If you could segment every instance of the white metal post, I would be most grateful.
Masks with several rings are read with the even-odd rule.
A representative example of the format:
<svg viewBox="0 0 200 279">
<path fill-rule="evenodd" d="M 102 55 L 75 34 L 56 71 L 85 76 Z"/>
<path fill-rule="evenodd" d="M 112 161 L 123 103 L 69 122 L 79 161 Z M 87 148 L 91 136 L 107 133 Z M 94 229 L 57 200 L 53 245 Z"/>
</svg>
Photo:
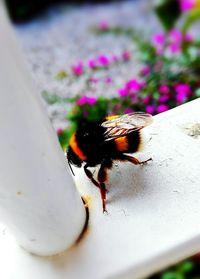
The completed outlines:
<svg viewBox="0 0 200 279">
<path fill-rule="evenodd" d="M 30 252 L 40 255 L 50 255 L 58 253 L 64 250 L 73 244 L 80 234 L 85 222 L 85 210 L 82 202 L 75 188 L 67 167 L 65 159 L 60 147 L 58 141 L 46 115 L 43 111 L 39 98 L 36 94 L 35 90 L 26 67 L 22 51 L 18 45 L 14 34 L 5 12 L 2 1 L 0 1 L 0 219 L 10 228 L 20 245 Z"/>
</svg>

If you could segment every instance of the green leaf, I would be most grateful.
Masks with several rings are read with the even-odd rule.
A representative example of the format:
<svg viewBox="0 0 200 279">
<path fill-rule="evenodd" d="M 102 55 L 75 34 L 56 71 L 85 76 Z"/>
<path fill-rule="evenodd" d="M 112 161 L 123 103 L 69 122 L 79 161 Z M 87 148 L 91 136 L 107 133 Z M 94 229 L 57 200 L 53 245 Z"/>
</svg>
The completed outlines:
<svg viewBox="0 0 200 279">
<path fill-rule="evenodd" d="M 180 16 L 181 14 L 179 3 L 179 1 L 177 0 L 162 0 L 160 4 L 155 7 L 155 12 L 158 18 L 166 31 L 168 31 L 173 28 L 176 22 Z"/>
<path fill-rule="evenodd" d="M 187 260 L 185 261 L 180 264 L 179 271 L 183 273 L 187 273 L 193 269 L 194 265 L 195 264 L 191 261 Z"/>
<path fill-rule="evenodd" d="M 182 28 L 182 32 L 185 34 L 191 26 L 193 24 L 197 21 L 200 20 L 200 9 L 194 9 L 189 12 L 188 13 Z"/>
<path fill-rule="evenodd" d="M 200 88 L 199 88 L 195 91 L 195 95 L 198 97 L 200 97 Z"/>
</svg>

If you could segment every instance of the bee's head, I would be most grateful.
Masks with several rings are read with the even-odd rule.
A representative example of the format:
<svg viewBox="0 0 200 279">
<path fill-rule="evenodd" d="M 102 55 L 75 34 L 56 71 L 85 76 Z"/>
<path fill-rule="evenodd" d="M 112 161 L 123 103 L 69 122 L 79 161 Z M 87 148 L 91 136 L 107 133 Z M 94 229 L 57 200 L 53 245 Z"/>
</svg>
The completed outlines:
<svg viewBox="0 0 200 279">
<path fill-rule="evenodd" d="M 73 174 L 74 175 L 71 165 L 72 164 L 77 167 L 81 167 L 82 165 L 82 160 L 75 154 L 70 146 L 69 146 L 68 150 L 66 154 L 69 165 L 71 170 Z"/>
</svg>

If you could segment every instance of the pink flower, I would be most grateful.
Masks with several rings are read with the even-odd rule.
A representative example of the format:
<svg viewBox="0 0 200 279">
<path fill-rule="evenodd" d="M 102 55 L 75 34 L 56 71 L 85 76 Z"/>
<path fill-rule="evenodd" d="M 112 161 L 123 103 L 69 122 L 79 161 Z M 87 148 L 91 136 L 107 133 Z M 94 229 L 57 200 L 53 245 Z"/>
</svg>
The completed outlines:
<svg viewBox="0 0 200 279">
<path fill-rule="evenodd" d="M 191 34 L 187 33 L 188 34 L 185 34 L 184 40 L 185 42 L 189 42 L 189 43 L 193 41 L 193 36 Z"/>
<path fill-rule="evenodd" d="M 156 49 L 156 53 L 159 57 L 160 56 L 164 54 L 164 49 L 160 47 L 157 47 Z"/>
<path fill-rule="evenodd" d="M 112 55 L 112 61 L 115 62 L 115 63 L 120 61 L 120 58 L 116 55 Z"/>
<path fill-rule="evenodd" d="M 136 104 L 137 102 L 138 104 L 138 96 L 139 95 L 135 94 L 131 96 L 131 102 Z"/>
<path fill-rule="evenodd" d="M 106 85 L 107 84 L 111 84 L 113 81 L 114 80 L 110 77 L 106 77 L 105 80 Z"/>
<path fill-rule="evenodd" d="M 130 56 L 131 56 L 129 52 L 128 51 L 124 51 L 122 54 L 122 59 L 125 61 L 129 61 L 130 60 Z"/>
<path fill-rule="evenodd" d="M 97 61 L 94 59 L 90 59 L 88 62 L 88 64 L 89 68 L 93 70 L 93 69 L 97 68 Z"/>
<path fill-rule="evenodd" d="M 147 105 L 150 101 L 151 99 L 151 97 L 149 96 L 147 96 L 143 98 L 142 101 L 143 103 Z"/>
<path fill-rule="evenodd" d="M 182 12 L 186 12 L 194 8 L 195 4 L 195 0 L 180 0 L 180 8 Z"/>
<path fill-rule="evenodd" d="M 152 40 L 153 45 L 158 46 L 163 46 L 165 42 L 165 34 L 160 32 L 161 33 L 157 33 L 153 35 Z"/>
<path fill-rule="evenodd" d="M 76 103 L 77 105 L 82 106 L 86 104 L 93 105 L 95 105 L 97 101 L 97 98 L 96 97 L 82 96 L 76 101 Z"/>
<path fill-rule="evenodd" d="M 81 96 L 76 102 L 76 103 L 78 106 L 82 106 L 86 104 L 87 102 L 87 96 Z"/>
<path fill-rule="evenodd" d="M 62 134 L 64 130 L 62 128 L 58 128 L 56 131 L 57 134 L 60 135 Z"/>
<path fill-rule="evenodd" d="M 168 46 L 171 53 L 173 54 L 177 54 L 181 53 L 181 49 L 180 45 L 176 43 L 173 43 Z"/>
<path fill-rule="evenodd" d="M 120 88 L 118 91 L 118 95 L 123 98 L 124 97 L 128 96 L 128 92 L 127 88 Z"/>
<path fill-rule="evenodd" d="M 187 96 L 190 95 L 191 91 L 191 89 L 189 85 L 187 84 L 178 84 L 176 85 L 175 86 L 175 90 L 177 94 L 183 94 Z"/>
<path fill-rule="evenodd" d="M 88 104 L 93 106 L 94 105 L 97 103 L 97 98 L 95 97 L 87 97 L 87 102 Z"/>
<path fill-rule="evenodd" d="M 109 58 L 105 55 L 101 55 L 98 57 L 98 61 L 100 65 L 104 67 L 108 67 L 109 65 Z"/>
<path fill-rule="evenodd" d="M 169 86 L 165 84 L 161 84 L 159 87 L 159 92 L 163 94 L 167 94 L 171 91 L 170 90 Z"/>
<path fill-rule="evenodd" d="M 81 76 L 84 72 L 84 66 L 82 62 L 77 63 L 79 64 L 73 65 L 72 66 L 72 71 L 75 76 Z"/>
<path fill-rule="evenodd" d="M 104 20 L 104 21 L 99 22 L 98 27 L 98 28 L 100 31 L 104 31 L 104 32 L 108 30 L 109 28 L 110 27 L 108 22 Z"/>
<path fill-rule="evenodd" d="M 146 65 L 147 66 L 143 66 L 143 67 L 140 72 L 140 73 L 142 76 L 146 76 L 150 74 L 150 67 Z"/>
<path fill-rule="evenodd" d="M 158 100 L 160 101 L 158 102 L 162 102 L 160 103 L 168 101 L 170 97 L 168 96 L 170 95 L 161 95 L 163 96 L 159 96 Z"/>
<path fill-rule="evenodd" d="M 126 108 L 124 112 L 125 114 L 132 113 L 134 110 L 132 108 L 128 107 L 129 108 Z"/>
<path fill-rule="evenodd" d="M 142 87 L 142 84 L 138 81 L 135 79 L 131 79 L 133 80 L 129 80 L 126 84 L 126 88 L 132 93 L 135 93 L 139 91 Z"/>
<path fill-rule="evenodd" d="M 185 102 L 187 98 L 187 95 L 184 93 L 178 93 L 176 96 L 176 100 L 178 104 L 181 104 Z"/>
<path fill-rule="evenodd" d="M 169 106 L 164 104 L 160 104 L 159 106 L 158 104 L 157 111 L 159 113 L 160 113 L 168 110 L 169 108 Z"/>
<path fill-rule="evenodd" d="M 146 112 L 152 114 L 155 112 L 155 107 L 152 105 L 147 105 L 146 108 Z"/>
<path fill-rule="evenodd" d="M 172 43 L 181 44 L 182 40 L 183 40 L 183 36 L 181 32 L 180 31 L 176 29 L 172 29 L 169 34 L 169 38 Z"/>
<path fill-rule="evenodd" d="M 187 84 L 178 84 L 175 86 L 175 90 L 177 94 L 176 95 L 176 100 L 178 104 L 180 104 L 186 101 L 187 97 L 191 94 L 191 89 L 189 85 Z"/>
</svg>

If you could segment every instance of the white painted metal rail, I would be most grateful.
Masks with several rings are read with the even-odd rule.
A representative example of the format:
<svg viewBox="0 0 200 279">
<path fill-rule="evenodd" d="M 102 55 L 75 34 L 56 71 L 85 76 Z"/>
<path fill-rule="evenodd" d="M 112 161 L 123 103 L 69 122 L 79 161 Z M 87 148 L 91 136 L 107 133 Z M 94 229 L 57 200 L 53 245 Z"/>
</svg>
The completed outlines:
<svg viewBox="0 0 200 279">
<path fill-rule="evenodd" d="M 6 224 L 14 234 L 19 244 L 29 251 L 36 254 L 43 255 L 50 255 L 64 250 L 73 244 L 81 232 L 83 228 L 85 220 L 85 210 L 82 202 L 75 188 L 67 167 L 66 161 L 60 147 L 57 139 L 33 86 L 21 51 L 11 28 L 5 14 L 2 1 L 0 1 L 0 118 L 0 220 Z"/>
</svg>

